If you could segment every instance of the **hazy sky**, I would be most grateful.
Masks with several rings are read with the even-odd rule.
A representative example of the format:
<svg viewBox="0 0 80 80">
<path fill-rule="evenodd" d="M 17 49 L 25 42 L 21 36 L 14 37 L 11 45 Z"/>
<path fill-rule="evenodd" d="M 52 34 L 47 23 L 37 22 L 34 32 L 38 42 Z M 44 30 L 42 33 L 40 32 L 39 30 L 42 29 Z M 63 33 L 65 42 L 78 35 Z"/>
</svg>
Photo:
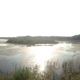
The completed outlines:
<svg viewBox="0 0 80 80">
<path fill-rule="evenodd" d="M 38 36 L 71 36 L 76 34 L 80 34 L 80 28 L 79 30 L 80 26 L 80 0 L 0 0 L 0 37 L 5 36 L 20 36 L 24 35 L 25 37 L 25 35 Z"/>
</svg>

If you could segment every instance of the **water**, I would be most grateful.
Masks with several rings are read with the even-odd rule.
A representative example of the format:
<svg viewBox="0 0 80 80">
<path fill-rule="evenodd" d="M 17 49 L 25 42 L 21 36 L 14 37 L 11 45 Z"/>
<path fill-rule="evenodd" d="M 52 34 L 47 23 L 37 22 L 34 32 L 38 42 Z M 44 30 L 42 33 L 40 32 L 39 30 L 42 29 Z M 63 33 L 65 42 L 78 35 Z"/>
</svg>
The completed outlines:
<svg viewBox="0 0 80 80">
<path fill-rule="evenodd" d="M 26 66 L 30 67 L 35 65 L 36 64 L 40 65 L 40 70 L 44 70 L 45 65 L 48 60 L 51 60 L 49 59 L 56 61 L 54 60 L 58 60 L 62 62 L 63 61 L 68 59 L 72 59 L 70 58 L 75 54 L 79 53 L 80 52 L 77 46 L 80 46 L 77 44 L 78 45 L 74 44 L 74 45 L 70 43 L 61 43 L 53 45 L 48 45 L 50 44 L 44 45 L 45 44 L 41 45 L 29 46 L 23 45 L 19 45 L 4 43 L 7 41 L 5 40 L 0 40 L 0 68 L 3 72 L 1 73 L 5 74 L 6 72 L 10 72 L 15 70 L 16 66 L 17 68 L 20 67 Z M 74 53 L 75 49 L 77 49 L 76 53 L 75 51 Z"/>
</svg>

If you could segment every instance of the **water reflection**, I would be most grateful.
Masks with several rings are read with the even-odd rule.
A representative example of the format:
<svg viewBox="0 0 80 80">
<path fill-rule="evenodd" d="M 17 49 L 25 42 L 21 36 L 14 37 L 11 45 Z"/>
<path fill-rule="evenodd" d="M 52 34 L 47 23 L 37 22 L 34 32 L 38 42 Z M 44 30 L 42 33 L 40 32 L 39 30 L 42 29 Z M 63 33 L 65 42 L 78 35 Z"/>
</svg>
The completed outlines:
<svg viewBox="0 0 80 80">
<path fill-rule="evenodd" d="M 44 70 L 45 64 L 46 64 L 48 60 L 52 59 L 56 60 L 58 59 L 59 61 L 60 57 L 62 59 L 66 58 L 63 56 L 67 56 L 70 54 L 65 54 L 67 50 L 72 48 L 72 44 L 60 43 L 62 44 L 50 45 L 52 46 L 48 45 L 47 46 L 45 45 L 41 45 L 31 46 L 29 47 L 28 45 L 28 47 L 24 45 L 23 46 L 19 45 L 16 45 L 8 44 L 7 47 L 5 46 L 0 47 L 0 69 L 4 70 L 4 72 L 10 70 L 10 71 L 15 69 L 15 66 L 17 63 L 18 67 L 27 66 L 34 66 L 36 64 L 40 65 L 40 70 Z M 73 53 L 72 51 L 71 55 Z"/>
<path fill-rule="evenodd" d="M 30 65 L 32 64 L 36 64 L 40 65 L 40 70 L 44 70 L 44 69 L 46 62 L 47 61 L 53 58 L 55 59 L 59 57 L 60 57 L 62 51 L 65 49 L 67 49 L 67 45 L 68 46 L 70 46 L 64 43 L 62 44 L 61 44 L 50 46 L 40 45 L 42 46 L 36 46 L 28 47 L 24 49 L 24 54 L 22 54 L 22 58 L 23 56 L 22 61 L 22 65 L 28 65 L 26 64 Z M 71 44 L 70 45 L 71 47 Z M 65 47 L 66 47 L 66 48 L 65 48 Z"/>
</svg>

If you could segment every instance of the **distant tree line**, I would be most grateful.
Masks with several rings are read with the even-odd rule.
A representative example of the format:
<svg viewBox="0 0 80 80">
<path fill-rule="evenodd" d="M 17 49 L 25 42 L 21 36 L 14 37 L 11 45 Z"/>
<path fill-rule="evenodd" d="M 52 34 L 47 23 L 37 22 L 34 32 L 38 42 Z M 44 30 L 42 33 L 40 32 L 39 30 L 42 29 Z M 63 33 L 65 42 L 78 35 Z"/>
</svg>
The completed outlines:
<svg viewBox="0 0 80 80">
<path fill-rule="evenodd" d="M 61 36 L 33 36 L 35 37 L 30 36 L 26 36 L 12 37 L 0 37 L 4 39 L 10 39 L 6 42 L 10 43 L 21 44 L 50 44 L 59 43 L 56 41 L 72 41 L 77 40 L 75 41 L 80 40 L 80 35 L 75 35 L 71 37 L 67 37 L 63 36 L 65 37 Z"/>
<path fill-rule="evenodd" d="M 73 41 L 74 40 L 80 40 L 80 33 L 79 35 L 75 35 L 71 37 Z"/>
</svg>

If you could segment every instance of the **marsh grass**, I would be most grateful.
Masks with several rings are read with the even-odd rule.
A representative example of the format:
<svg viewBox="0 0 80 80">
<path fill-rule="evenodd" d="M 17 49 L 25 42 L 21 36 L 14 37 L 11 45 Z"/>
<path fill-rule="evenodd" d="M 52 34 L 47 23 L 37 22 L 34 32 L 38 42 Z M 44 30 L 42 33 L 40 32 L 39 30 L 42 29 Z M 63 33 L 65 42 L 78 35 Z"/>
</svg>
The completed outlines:
<svg viewBox="0 0 80 80">
<path fill-rule="evenodd" d="M 54 62 L 50 61 L 47 62 L 46 66 L 44 71 L 40 71 L 39 68 L 40 67 L 36 65 L 34 68 L 25 67 L 17 69 L 13 72 L 12 73 L 7 75 L 8 76 L 5 76 L 1 74 L 0 75 L 0 80 L 80 80 L 80 61 L 79 63 L 80 59 L 78 58 L 76 59 L 72 59 L 68 61 L 66 61 L 61 64 L 57 61 Z"/>
</svg>

